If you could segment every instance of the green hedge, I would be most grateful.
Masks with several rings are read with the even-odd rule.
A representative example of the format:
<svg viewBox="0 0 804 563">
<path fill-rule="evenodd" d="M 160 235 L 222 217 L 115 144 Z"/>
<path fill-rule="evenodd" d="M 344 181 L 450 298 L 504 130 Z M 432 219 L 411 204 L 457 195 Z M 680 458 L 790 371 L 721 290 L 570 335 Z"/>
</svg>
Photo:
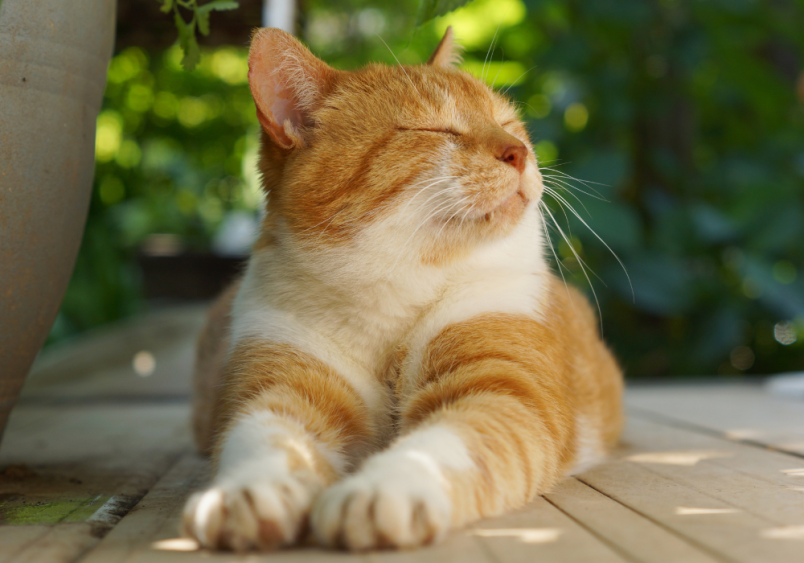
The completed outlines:
<svg viewBox="0 0 804 563">
<path fill-rule="evenodd" d="M 466 45 L 465 69 L 480 75 L 488 55 L 485 77 L 520 103 L 550 183 L 574 207 L 583 222 L 552 200 L 551 208 L 567 240 L 554 233 L 555 249 L 566 277 L 592 294 L 575 253 L 586 264 L 603 316 L 604 332 L 632 377 L 766 373 L 804 368 L 804 103 L 796 98 L 796 81 L 804 68 L 804 2 L 735 0 L 476 0 L 465 8 L 415 29 L 418 1 L 404 0 L 394 3 L 309 0 L 300 19 L 301 35 L 318 54 L 339 68 L 354 68 L 368 61 L 395 62 L 379 34 L 402 62 L 417 63 L 426 58 L 449 22 Z M 176 233 L 192 248 L 206 248 L 225 211 L 256 208 L 258 196 L 253 166 L 257 127 L 245 79 L 245 48 L 205 49 L 199 67 L 190 74 L 180 68 L 181 53 L 176 47 L 161 54 L 133 48 L 117 54 L 112 64 L 103 111 L 99 119 L 96 183 L 87 231 L 74 277 L 51 341 L 143 309 L 133 252 L 150 232 Z M 628 278 L 614 255 L 582 222 L 588 223 L 622 261 Z"/>
</svg>

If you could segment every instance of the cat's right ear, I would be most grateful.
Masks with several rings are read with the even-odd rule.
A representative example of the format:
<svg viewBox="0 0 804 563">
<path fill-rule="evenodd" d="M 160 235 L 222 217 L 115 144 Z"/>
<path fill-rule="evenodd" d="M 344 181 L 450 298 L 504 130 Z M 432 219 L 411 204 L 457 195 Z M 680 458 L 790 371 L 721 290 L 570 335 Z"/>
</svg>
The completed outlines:
<svg viewBox="0 0 804 563">
<path fill-rule="evenodd" d="M 429 65 L 445 67 L 452 66 L 458 64 L 462 61 L 461 53 L 462 47 L 456 43 L 452 27 L 448 26 L 442 39 L 431 56 L 427 63 Z"/>
<path fill-rule="evenodd" d="M 313 55 L 307 48 L 291 35 L 279 29 L 265 28 L 256 31 L 252 38 L 248 62 L 249 69 L 248 76 L 250 88 L 257 108 L 257 116 L 262 127 L 280 147 L 290 149 L 304 144 L 303 129 L 312 124 L 311 114 L 318 107 L 329 84 L 337 72 Z"/>
</svg>

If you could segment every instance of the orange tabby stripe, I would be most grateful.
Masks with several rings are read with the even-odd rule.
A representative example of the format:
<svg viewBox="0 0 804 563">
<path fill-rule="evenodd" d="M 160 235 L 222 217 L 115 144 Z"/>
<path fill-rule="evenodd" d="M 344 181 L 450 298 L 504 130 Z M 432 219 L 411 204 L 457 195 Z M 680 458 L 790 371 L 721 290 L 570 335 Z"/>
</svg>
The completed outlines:
<svg viewBox="0 0 804 563">
<path fill-rule="evenodd" d="M 376 433 L 372 426 L 368 412 L 360 397 L 340 376 L 322 362 L 288 345 L 246 339 L 235 347 L 223 375 L 223 392 L 216 408 L 214 427 L 221 429 L 213 451 L 213 459 L 218 459 L 225 435 L 238 414 L 256 411 L 270 411 L 303 428 L 306 435 L 333 451 L 342 452 L 353 457 L 371 444 Z M 325 470 L 328 483 L 334 478 L 331 467 Z M 323 466 L 329 465 L 320 460 Z"/>
<path fill-rule="evenodd" d="M 476 472 L 450 474 L 455 505 L 454 520 L 456 525 L 519 506 L 537 494 L 546 493 L 571 466 L 574 460 L 576 438 L 574 421 L 587 396 L 594 396 L 608 413 L 590 412 L 591 417 L 608 438 L 617 437 L 621 422 L 616 412 L 618 408 L 619 373 L 607 350 L 594 339 L 581 346 L 572 345 L 579 336 L 571 328 L 580 328 L 595 335 L 594 317 L 577 294 L 571 302 L 562 286 L 553 296 L 558 302 L 543 323 L 518 315 L 490 314 L 447 327 L 428 345 L 416 384 L 417 390 L 402 402 L 402 427 L 409 430 L 420 424 L 445 423 L 462 437 L 477 467 Z M 590 361 L 599 363 L 588 374 L 579 374 L 576 367 Z"/>
</svg>

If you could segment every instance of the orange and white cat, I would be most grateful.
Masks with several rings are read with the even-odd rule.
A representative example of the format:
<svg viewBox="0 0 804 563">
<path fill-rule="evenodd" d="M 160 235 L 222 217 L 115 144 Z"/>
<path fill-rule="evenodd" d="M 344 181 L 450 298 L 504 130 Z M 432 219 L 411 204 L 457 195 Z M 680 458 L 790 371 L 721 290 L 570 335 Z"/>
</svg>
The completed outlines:
<svg viewBox="0 0 804 563">
<path fill-rule="evenodd" d="M 537 205 L 543 192 L 542 177 L 527 133 L 510 101 L 458 68 L 450 30 L 426 65 L 392 67 L 374 64 L 353 72 L 335 70 L 316 58 L 292 36 L 271 28 L 255 33 L 249 57 L 249 80 L 263 132 L 260 166 L 267 198 L 267 213 L 244 277 L 216 303 L 199 345 L 194 419 L 198 447 L 212 455 L 216 473 L 210 488 L 191 497 L 183 513 L 186 533 L 209 548 L 272 549 L 299 541 L 309 527 L 319 543 L 354 550 L 416 546 L 439 540 L 452 528 L 514 508 L 551 489 L 562 476 L 601 460 L 620 433 L 622 375 L 598 334 L 595 316 L 582 294 L 559 283 L 546 264 L 543 221 Z"/>
</svg>

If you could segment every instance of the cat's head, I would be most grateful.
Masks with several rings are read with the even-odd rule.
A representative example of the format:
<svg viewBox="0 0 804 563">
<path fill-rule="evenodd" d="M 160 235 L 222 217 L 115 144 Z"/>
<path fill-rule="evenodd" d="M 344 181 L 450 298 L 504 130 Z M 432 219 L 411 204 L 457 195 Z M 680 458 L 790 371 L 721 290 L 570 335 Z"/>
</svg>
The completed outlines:
<svg viewBox="0 0 804 563">
<path fill-rule="evenodd" d="M 333 69 L 314 56 L 290 34 L 274 29 L 261 29 L 254 35 L 249 58 L 249 82 L 264 133 L 260 166 L 269 198 L 267 230 L 278 227 L 298 244 L 325 247 L 347 244 L 360 237 L 380 237 L 386 253 L 401 253 L 427 264 L 444 264 L 460 258 L 480 244 L 509 235 L 542 195 L 542 180 L 527 132 L 512 104 L 481 81 L 453 66 L 457 59 L 450 29 L 426 65 L 390 66 L 374 64 L 353 72 Z"/>
</svg>

